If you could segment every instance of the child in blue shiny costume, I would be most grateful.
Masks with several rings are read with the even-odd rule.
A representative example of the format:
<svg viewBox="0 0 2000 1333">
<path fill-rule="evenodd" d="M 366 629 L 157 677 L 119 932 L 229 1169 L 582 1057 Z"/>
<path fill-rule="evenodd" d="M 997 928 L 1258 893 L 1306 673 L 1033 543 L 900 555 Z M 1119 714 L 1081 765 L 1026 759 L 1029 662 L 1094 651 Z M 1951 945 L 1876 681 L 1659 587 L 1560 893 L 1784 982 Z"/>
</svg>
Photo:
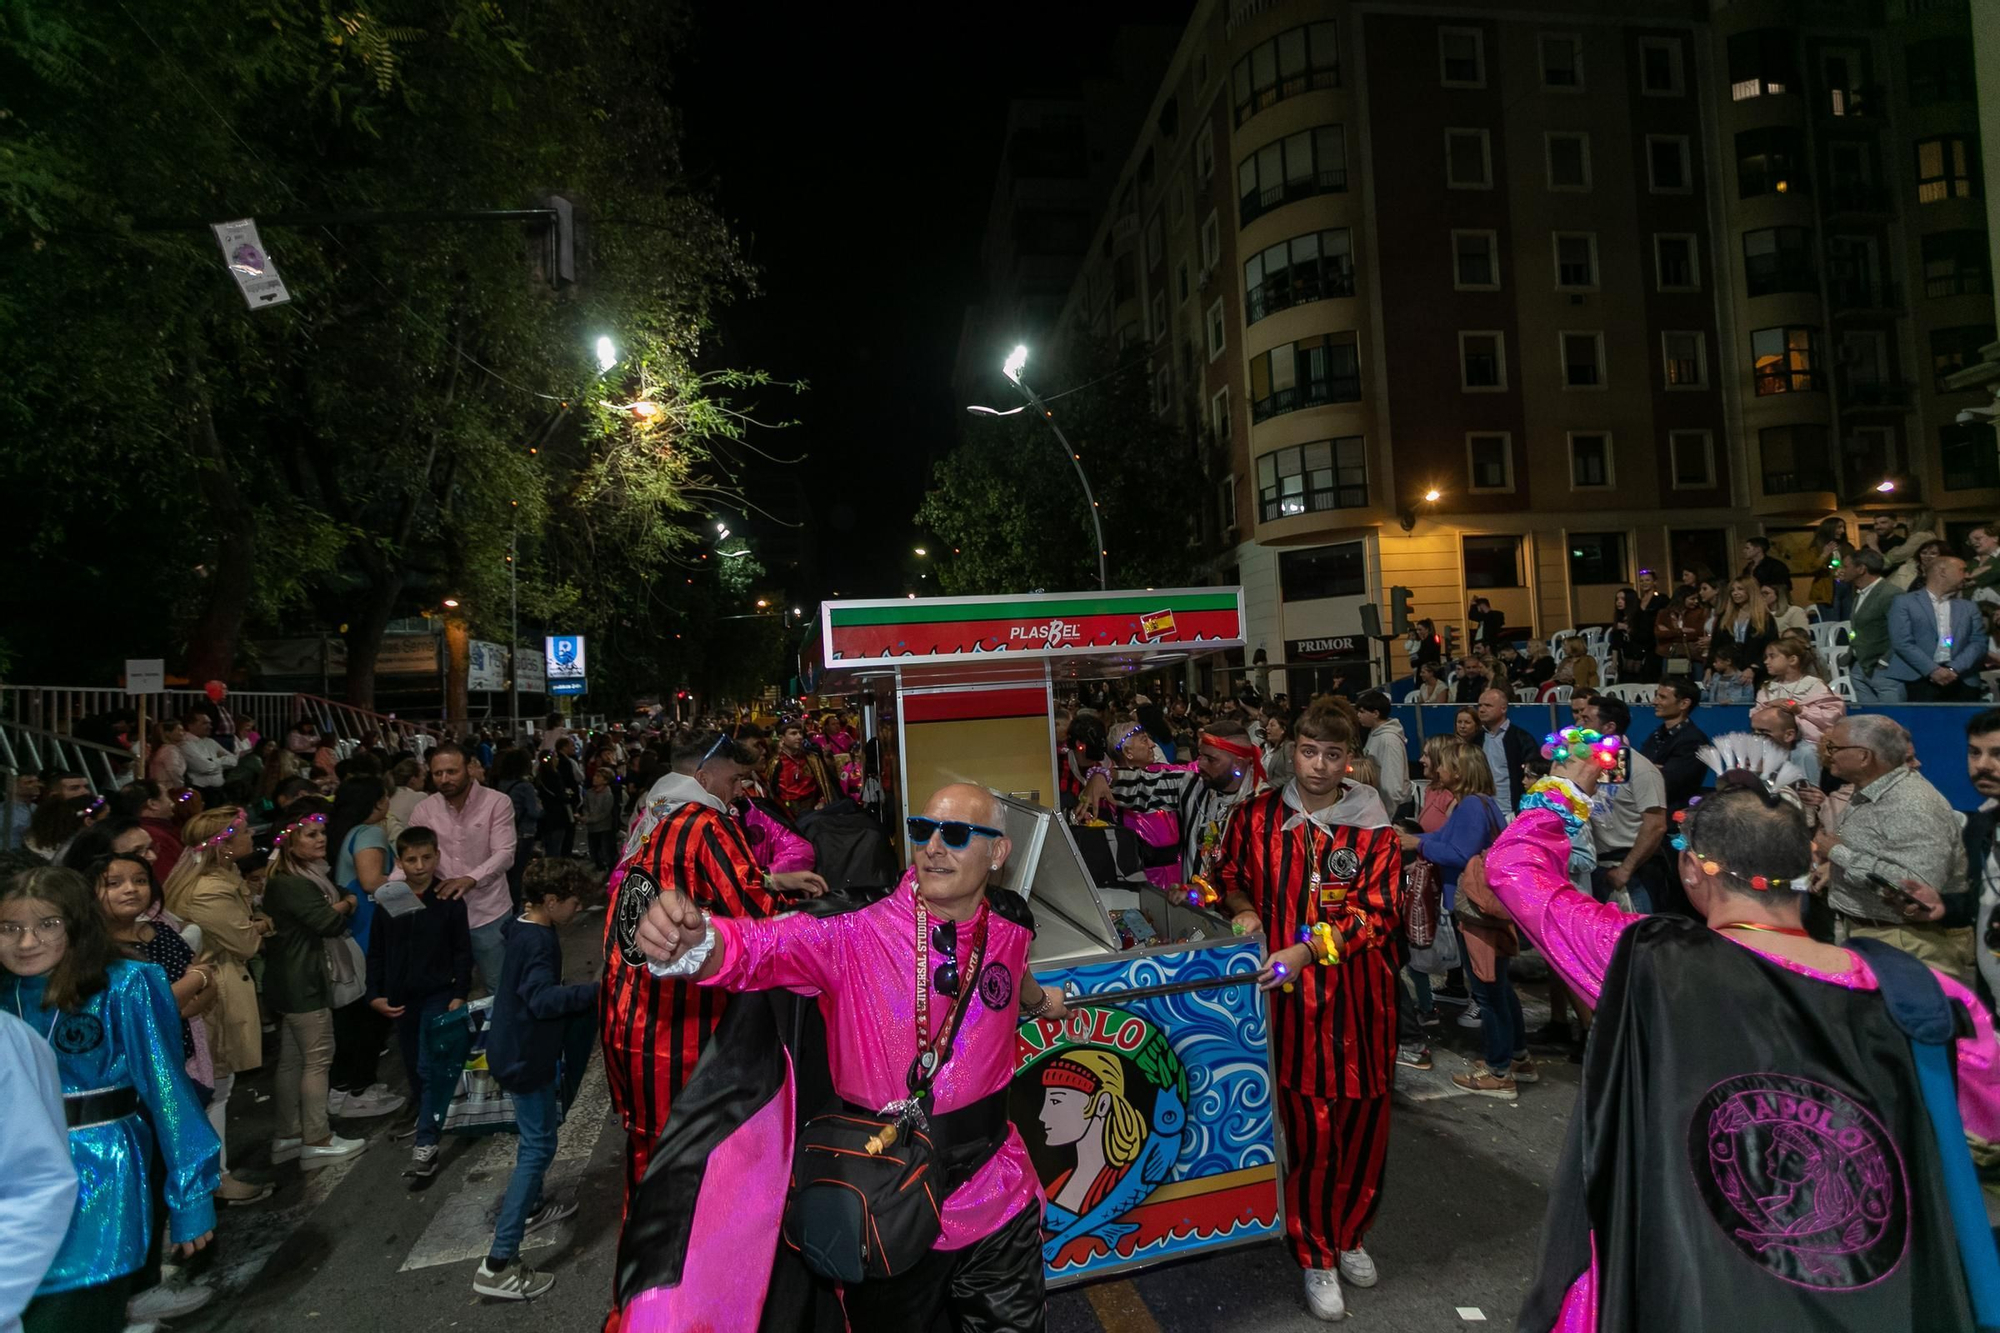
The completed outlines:
<svg viewBox="0 0 2000 1333">
<path fill-rule="evenodd" d="M 176 1254 L 190 1254 L 208 1244 L 215 1223 L 211 1192 L 219 1182 L 221 1149 L 182 1066 L 178 1007 L 158 966 L 121 959 L 85 879 L 71 870 L 44 867 L 19 872 L 0 884 L 0 1007 L 31 1025 L 56 1051 L 64 1096 L 69 1148 L 79 1181 L 76 1207 L 61 1247 L 22 1319 L 27 1333 L 115 1333 L 123 1328 L 130 1276 L 144 1265 L 154 1238 L 146 1162 L 155 1143 L 163 1161 L 170 1236 Z"/>
</svg>

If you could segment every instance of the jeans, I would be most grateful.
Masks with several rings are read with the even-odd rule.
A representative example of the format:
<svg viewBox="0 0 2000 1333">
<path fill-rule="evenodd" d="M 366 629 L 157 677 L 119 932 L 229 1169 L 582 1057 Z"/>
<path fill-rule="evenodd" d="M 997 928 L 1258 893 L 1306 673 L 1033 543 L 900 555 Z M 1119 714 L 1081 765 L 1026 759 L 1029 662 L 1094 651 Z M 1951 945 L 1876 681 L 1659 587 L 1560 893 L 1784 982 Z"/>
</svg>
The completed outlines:
<svg viewBox="0 0 2000 1333">
<path fill-rule="evenodd" d="M 472 927 L 469 932 L 472 953 L 481 978 L 490 994 L 498 994 L 505 951 L 502 929 L 506 919 L 502 916 L 480 926 Z"/>
<path fill-rule="evenodd" d="M 1502 955 L 1495 959 L 1495 981 L 1485 982 L 1472 975 L 1467 976 L 1469 983 L 1480 1004 L 1484 1060 L 1493 1074 L 1504 1077 L 1508 1074 L 1515 1054 L 1525 1046 L 1525 1022 L 1518 996 L 1509 974 L 1511 959 Z"/>
<path fill-rule="evenodd" d="M 618 838 L 615 830 L 594 831 L 588 831 L 587 838 L 590 855 L 593 864 L 597 869 L 608 872 L 612 868 L 618 849 Z"/>
<path fill-rule="evenodd" d="M 274 1087 L 277 1138 L 300 1138 L 313 1145 L 327 1140 L 330 1134 L 327 1110 L 329 1075 L 334 1049 L 331 1009 L 320 1009 L 309 1013 L 281 1015 L 281 1047 Z"/>
<path fill-rule="evenodd" d="M 1431 1016 L 1435 1011 L 1435 1002 L 1431 978 L 1429 974 L 1413 969 L 1406 969 L 1412 981 L 1416 1000 L 1416 1011 L 1421 1016 Z"/>
<path fill-rule="evenodd" d="M 518 1128 L 517 1158 L 498 1215 L 495 1235 L 488 1258 L 509 1263 L 518 1256 L 526 1220 L 540 1206 L 543 1182 L 556 1147 L 558 1128 L 561 1118 L 555 1080 L 530 1092 L 511 1092 Z"/>
<path fill-rule="evenodd" d="M 443 993 L 406 1002 L 403 1013 L 395 1019 L 399 1047 L 417 1116 L 414 1146 L 431 1146 L 440 1142 L 442 1122 L 457 1082 L 456 1071 L 440 1070 L 434 1079 L 426 1035 L 430 1022 L 447 1010 L 451 998 Z"/>
<path fill-rule="evenodd" d="M 1906 701 L 1906 688 L 1905 683 L 1890 676 L 1885 665 L 1877 667 L 1873 673 L 1854 672 L 1850 677 L 1856 696 L 1856 703 L 1900 703 Z"/>
<path fill-rule="evenodd" d="M 1592 872 L 1593 894 L 1599 903 L 1614 902 L 1614 890 L 1609 879 L 1609 871 L 1622 863 L 1630 849 L 1609 849 L 1598 852 L 1599 864 Z M 1651 868 L 1658 860 L 1652 857 L 1628 878 L 1625 887 L 1631 899 L 1632 910 L 1642 915 L 1652 914 L 1654 908 L 1648 883 Z"/>
</svg>

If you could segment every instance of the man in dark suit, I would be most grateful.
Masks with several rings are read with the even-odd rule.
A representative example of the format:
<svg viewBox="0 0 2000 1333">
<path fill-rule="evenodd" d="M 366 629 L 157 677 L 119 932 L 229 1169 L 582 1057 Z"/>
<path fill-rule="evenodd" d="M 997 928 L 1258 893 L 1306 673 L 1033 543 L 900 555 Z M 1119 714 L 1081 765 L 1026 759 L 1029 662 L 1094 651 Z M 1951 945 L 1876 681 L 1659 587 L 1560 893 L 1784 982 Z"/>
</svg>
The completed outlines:
<svg viewBox="0 0 2000 1333">
<path fill-rule="evenodd" d="M 1654 707 L 1660 724 L 1641 746 L 1641 753 L 1662 771 L 1669 811 L 1683 809 L 1704 784 L 1710 770 L 1697 756 L 1697 751 L 1711 740 L 1690 718 L 1700 699 L 1700 687 L 1686 675 L 1667 675 L 1656 688 Z"/>
<path fill-rule="evenodd" d="M 1490 653 L 1497 650 L 1504 628 L 1504 613 L 1494 609 L 1486 598 L 1478 597 L 1473 599 L 1468 609 L 1469 643 L 1475 649 Z"/>
<path fill-rule="evenodd" d="M 1923 585 L 1897 598 L 1890 608 L 1889 629 L 1891 652 L 1886 670 L 1893 678 L 1904 682 L 1909 702 L 1966 702 L 1985 697 L 1977 672 L 1987 650 L 1987 635 L 1975 605 L 1957 594 L 1964 580 L 1965 561 L 1956 555 L 1944 554 L 1934 559 Z"/>
<path fill-rule="evenodd" d="M 1885 670 L 1890 651 L 1888 623 L 1890 607 L 1899 594 L 1895 586 L 1883 577 L 1884 559 L 1880 552 L 1869 547 L 1857 548 L 1838 574 L 1842 582 L 1853 589 L 1850 614 L 1849 670 L 1858 703 L 1898 703 L 1906 701 L 1904 685 Z"/>
<path fill-rule="evenodd" d="M 1480 695 L 1475 708 L 1482 731 L 1478 740 L 1492 772 L 1498 800 L 1511 811 L 1517 810 L 1527 784 L 1527 766 L 1540 752 L 1540 742 L 1526 730 L 1510 721 L 1508 696 L 1502 689 L 1489 688 Z"/>
<path fill-rule="evenodd" d="M 1770 555 L 1768 538 L 1753 536 L 1745 540 L 1741 548 L 1744 564 L 1741 573 L 1761 586 L 1766 585 L 1780 588 L 1790 595 L 1792 584 L 1791 569 L 1782 561 Z"/>
</svg>

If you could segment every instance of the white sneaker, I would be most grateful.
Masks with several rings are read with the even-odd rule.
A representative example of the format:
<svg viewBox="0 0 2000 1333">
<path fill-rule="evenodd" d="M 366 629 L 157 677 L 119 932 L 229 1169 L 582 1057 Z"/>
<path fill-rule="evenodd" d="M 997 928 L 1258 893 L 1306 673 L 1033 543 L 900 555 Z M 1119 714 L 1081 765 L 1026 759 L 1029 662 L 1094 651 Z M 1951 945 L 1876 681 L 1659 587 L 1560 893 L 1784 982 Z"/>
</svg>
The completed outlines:
<svg viewBox="0 0 2000 1333">
<path fill-rule="evenodd" d="M 406 1100 L 402 1095 L 390 1092 L 385 1087 L 379 1093 L 373 1090 L 359 1094 L 348 1094 L 345 1098 L 342 1107 L 336 1111 L 330 1102 L 329 1111 L 347 1118 L 369 1118 L 389 1114 L 404 1107 Z"/>
<path fill-rule="evenodd" d="M 1345 1316 L 1345 1305 L 1337 1274 L 1334 1270 L 1308 1269 L 1303 1272 L 1306 1300 L 1310 1313 L 1318 1319 L 1330 1322 L 1343 1320 Z"/>
<path fill-rule="evenodd" d="M 509 1300 L 532 1300 L 544 1295 L 553 1285 L 554 1279 L 552 1275 L 531 1269 L 518 1259 L 496 1271 L 489 1268 L 487 1260 L 482 1260 L 475 1273 L 473 1288 L 477 1294 Z"/>
<path fill-rule="evenodd" d="M 1461 1028 L 1478 1029 L 1483 1026 L 1479 1005 L 1475 1001 L 1466 1008 L 1456 1021 Z"/>
<path fill-rule="evenodd" d="M 1358 1246 L 1352 1250 L 1343 1252 L 1339 1255 L 1338 1268 L 1341 1277 L 1351 1284 L 1361 1288 L 1373 1287 L 1377 1283 L 1379 1275 L 1375 1262 L 1363 1247 Z"/>
<path fill-rule="evenodd" d="M 328 1143 L 324 1145 L 305 1145 L 298 1151 L 302 1168 L 309 1169 L 356 1154 L 367 1147 L 366 1140 L 345 1138 L 336 1134 L 330 1136 Z"/>
<path fill-rule="evenodd" d="M 295 1160 L 301 1155 L 302 1139 L 298 1137 L 272 1139 L 270 1151 L 270 1159 L 273 1165 Z"/>
<path fill-rule="evenodd" d="M 177 1318 L 190 1314 L 206 1305 L 214 1294 L 212 1288 L 176 1282 L 162 1282 L 130 1299 L 126 1308 L 127 1321 L 141 1326 L 163 1320 Z"/>
</svg>

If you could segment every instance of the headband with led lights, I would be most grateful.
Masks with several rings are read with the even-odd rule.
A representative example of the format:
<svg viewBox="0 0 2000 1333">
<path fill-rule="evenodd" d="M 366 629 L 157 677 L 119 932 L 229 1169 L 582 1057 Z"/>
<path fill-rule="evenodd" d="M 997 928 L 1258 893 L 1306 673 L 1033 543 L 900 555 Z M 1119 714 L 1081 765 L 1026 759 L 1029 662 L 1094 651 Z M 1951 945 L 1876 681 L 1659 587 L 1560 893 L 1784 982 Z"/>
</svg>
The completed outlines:
<svg viewBox="0 0 2000 1333">
<path fill-rule="evenodd" d="M 1571 727 L 1546 735 L 1541 750 L 1542 756 L 1551 762 L 1561 764 L 1575 758 L 1589 758 L 1605 771 L 1615 770 L 1618 764 L 1618 755 L 1626 742 L 1616 734 L 1602 734 L 1594 730 Z"/>
<path fill-rule="evenodd" d="M 175 794 L 173 798 L 177 804 L 185 803 L 193 799 L 195 793 L 192 788 L 184 788 Z"/>
<path fill-rule="evenodd" d="M 82 812 L 83 818 L 88 818 L 95 814 L 106 806 L 106 798 L 98 794 Z"/>
<path fill-rule="evenodd" d="M 306 816 L 286 826 L 273 838 L 273 847 L 280 847 L 293 835 L 308 825 L 323 825 L 327 822 L 325 813 L 315 813 Z"/>
<path fill-rule="evenodd" d="M 239 832 L 241 825 L 236 822 L 232 822 L 226 828 L 216 835 L 204 841 L 200 846 L 204 850 L 220 846 L 230 841 Z"/>
<path fill-rule="evenodd" d="M 1134 723 L 1129 723 L 1124 725 L 1122 730 L 1114 734 L 1110 740 L 1111 749 L 1122 750 L 1123 746 L 1137 733 L 1143 730 L 1140 724 Z"/>
<path fill-rule="evenodd" d="M 1677 851 L 1690 852 L 1703 873 L 1712 877 L 1725 877 L 1733 879 L 1759 892 L 1787 889 L 1802 892 L 1810 891 L 1810 875 L 1787 877 L 1756 875 L 1746 876 L 1731 870 L 1719 859 L 1702 853 L 1691 848 L 1690 841 L 1684 830 L 1691 808 L 1700 803 L 1701 798 L 1697 796 L 1690 799 L 1689 808 L 1674 812 L 1673 821 L 1684 829 L 1670 838 L 1670 845 Z"/>
</svg>

